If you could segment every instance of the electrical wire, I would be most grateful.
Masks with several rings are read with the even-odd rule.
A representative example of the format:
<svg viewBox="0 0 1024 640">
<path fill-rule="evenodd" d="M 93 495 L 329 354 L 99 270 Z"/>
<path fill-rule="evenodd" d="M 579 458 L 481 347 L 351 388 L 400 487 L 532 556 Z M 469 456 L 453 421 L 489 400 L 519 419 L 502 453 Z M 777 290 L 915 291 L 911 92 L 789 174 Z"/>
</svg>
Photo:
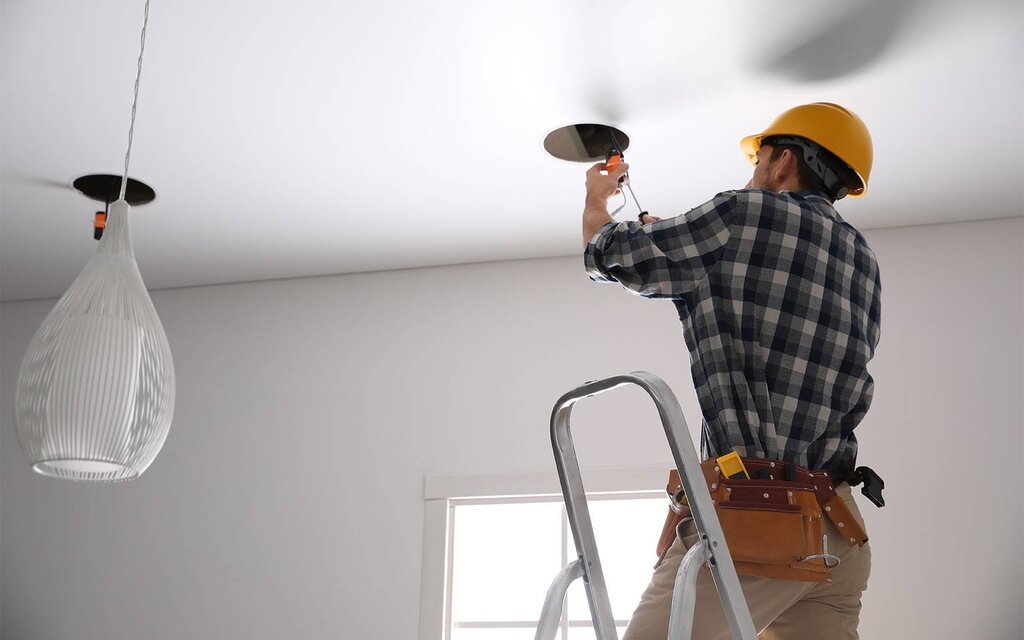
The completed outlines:
<svg viewBox="0 0 1024 640">
<path fill-rule="evenodd" d="M 140 44 L 140 51 L 138 59 L 137 74 L 135 79 L 134 92 L 127 148 L 125 156 L 125 162 L 124 175 L 122 180 L 119 199 L 124 201 L 128 180 L 128 173 L 133 136 L 142 66 L 146 34 L 148 23 L 150 0 L 146 0 L 144 14 L 144 22 L 141 33 Z"/>
<path fill-rule="evenodd" d="M 623 203 L 614 210 L 609 213 L 610 217 L 615 218 L 622 210 L 628 203 L 628 201 L 625 197 L 625 195 L 623 192 Z"/>
<path fill-rule="evenodd" d="M 629 192 L 641 216 L 646 212 L 640 205 L 637 199 L 630 183 L 629 182 L 629 175 L 627 172 L 624 177 L 626 178 L 625 185 Z M 613 128 L 609 127 L 609 133 L 615 148 L 624 159 L 624 155 L 622 147 L 619 144 L 616 138 Z M 620 207 L 616 212 L 620 211 L 622 207 Z"/>
<path fill-rule="evenodd" d="M 630 184 L 626 181 L 626 186 L 635 203 L 637 207 L 639 212 L 643 213 L 644 211 L 640 205 L 636 197 Z M 628 173 L 627 176 L 628 179 Z"/>
</svg>

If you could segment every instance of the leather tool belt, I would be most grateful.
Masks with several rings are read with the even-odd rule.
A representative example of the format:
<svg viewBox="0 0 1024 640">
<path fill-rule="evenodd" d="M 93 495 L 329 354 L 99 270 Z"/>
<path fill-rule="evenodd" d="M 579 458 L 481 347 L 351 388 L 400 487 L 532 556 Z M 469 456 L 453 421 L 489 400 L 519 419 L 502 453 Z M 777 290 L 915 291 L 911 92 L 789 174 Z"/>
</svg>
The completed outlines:
<svg viewBox="0 0 1024 640">
<path fill-rule="evenodd" d="M 829 558 L 825 540 L 824 516 L 828 517 L 849 545 L 863 545 L 868 539 L 865 531 L 853 516 L 844 500 L 836 494 L 829 472 L 822 470 L 812 471 L 793 464 L 767 460 L 742 458 L 751 479 L 729 479 L 722 474 L 714 459 L 703 462 L 702 470 L 738 574 L 770 578 L 822 582 L 831 582 Z M 661 558 L 676 538 L 679 523 L 690 516 L 677 471 L 671 470 L 667 491 L 672 502 L 658 546 L 658 554 Z"/>
</svg>

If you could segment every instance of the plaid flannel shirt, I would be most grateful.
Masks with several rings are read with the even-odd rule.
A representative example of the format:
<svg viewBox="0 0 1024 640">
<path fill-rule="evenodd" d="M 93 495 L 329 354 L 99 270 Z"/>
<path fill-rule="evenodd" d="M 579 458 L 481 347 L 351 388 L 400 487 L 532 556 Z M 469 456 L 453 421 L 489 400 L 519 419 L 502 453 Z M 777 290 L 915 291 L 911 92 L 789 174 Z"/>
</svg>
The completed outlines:
<svg viewBox="0 0 1024 640">
<path fill-rule="evenodd" d="M 862 235 L 842 219 L 823 195 L 812 192 L 727 191 L 683 216 L 644 225 L 634 222 L 608 223 L 585 247 L 585 267 L 593 280 L 619 283 L 641 297 L 672 299 L 677 309 L 690 355 L 692 374 L 703 415 L 702 450 L 705 459 L 735 450 L 744 456 L 792 462 L 814 469 L 828 469 L 841 479 L 853 471 L 858 446 L 853 430 L 868 411 L 874 384 L 866 368 L 880 337 L 880 282 L 877 261 Z"/>
</svg>

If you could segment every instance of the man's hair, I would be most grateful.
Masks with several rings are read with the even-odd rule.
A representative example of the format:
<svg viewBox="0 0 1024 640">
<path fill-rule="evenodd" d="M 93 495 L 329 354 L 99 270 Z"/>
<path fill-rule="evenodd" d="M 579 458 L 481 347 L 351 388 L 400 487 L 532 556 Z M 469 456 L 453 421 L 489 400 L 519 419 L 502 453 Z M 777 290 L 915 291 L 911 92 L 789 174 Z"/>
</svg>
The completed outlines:
<svg viewBox="0 0 1024 640">
<path fill-rule="evenodd" d="M 822 179 L 804 160 L 804 150 L 796 144 L 779 143 L 768 137 L 761 144 L 772 146 L 770 161 L 777 161 L 785 150 L 789 150 L 796 159 L 798 180 L 802 190 L 819 191 L 826 194 L 832 200 L 836 200 L 836 194 L 830 192 Z M 819 156 L 849 188 L 859 184 L 859 180 L 854 172 L 841 160 L 826 149 L 821 148 Z"/>
</svg>

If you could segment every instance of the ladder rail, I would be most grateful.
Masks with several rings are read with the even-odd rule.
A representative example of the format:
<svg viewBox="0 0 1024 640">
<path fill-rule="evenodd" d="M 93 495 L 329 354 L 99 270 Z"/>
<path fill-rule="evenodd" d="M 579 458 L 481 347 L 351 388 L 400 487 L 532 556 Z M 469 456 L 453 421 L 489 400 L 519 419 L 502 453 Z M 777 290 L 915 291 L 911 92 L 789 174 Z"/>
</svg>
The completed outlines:
<svg viewBox="0 0 1024 640">
<path fill-rule="evenodd" d="M 546 596 L 539 624 L 535 636 L 535 640 L 554 640 L 558 630 L 562 609 L 562 605 L 567 591 L 572 582 L 583 575 L 581 561 L 577 559 L 566 566 L 556 577 L 550 587 Z"/>
<path fill-rule="evenodd" d="M 733 637 L 745 640 L 756 640 L 757 635 L 710 495 L 705 484 L 698 457 L 681 408 L 673 392 L 659 376 L 643 371 L 636 371 L 586 383 L 564 394 L 555 404 L 551 418 L 551 440 L 570 525 L 577 550 L 597 640 L 618 640 L 579 467 L 570 429 L 570 418 L 573 406 L 581 400 L 626 385 L 636 385 L 645 390 L 656 405 L 680 476 L 701 541 L 705 545 L 708 561 Z"/>
<path fill-rule="evenodd" d="M 669 638 L 681 638 L 687 640 L 691 639 L 696 600 L 696 583 L 702 566 L 708 559 L 708 553 L 707 540 L 700 540 L 689 549 L 682 560 L 675 580 L 669 622 Z"/>
</svg>

